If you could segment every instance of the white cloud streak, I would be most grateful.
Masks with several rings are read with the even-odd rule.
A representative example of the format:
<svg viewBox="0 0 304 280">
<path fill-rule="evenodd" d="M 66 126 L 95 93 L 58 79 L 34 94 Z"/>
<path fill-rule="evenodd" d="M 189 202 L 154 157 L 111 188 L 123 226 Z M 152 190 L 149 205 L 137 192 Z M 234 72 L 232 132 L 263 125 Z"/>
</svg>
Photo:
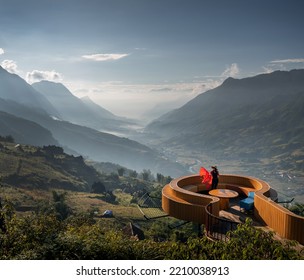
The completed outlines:
<svg viewBox="0 0 304 280">
<path fill-rule="evenodd" d="M 276 60 L 271 61 L 270 63 L 274 64 L 278 64 L 293 63 L 304 63 L 304 58 L 298 58 L 294 59 L 290 59 Z"/>
<path fill-rule="evenodd" d="M 225 71 L 221 74 L 221 77 L 227 78 L 230 77 L 236 77 L 240 72 L 239 68 L 237 64 L 238 63 L 232 63 L 230 66 L 226 67 Z"/>
<path fill-rule="evenodd" d="M 274 60 L 269 62 L 266 66 L 262 66 L 263 71 L 260 73 L 270 73 L 276 71 L 287 71 L 295 68 L 295 65 L 293 64 L 298 64 L 298 66 L 296 67 L 302 68 L 300 64 L 302 63 L 304 67 L 304 58 L 291 58 L 293 59 L 288 59 Z M 257 74 L 261 74 L 259 73 L 254 73 Z"/>
<path fill-rule="evenodd" d="M 97 54 L 83 55 L 82 58 L 89 60 L 101 62 L 99 61 L 112 61 L 121 59 L 129 55 L 130 54 L 117 54 L 111 53 L 113 54 Z"/>
<path fill-rule="evenodd" d="M 55 82 L 59 82 L 63 80 L 63 78 L 61 74 L 53 70 L 51 71 L 46 71 L 34 70 L 31 72 L 27 72 L 26 77 L 26 81 L 29 83 L 40 82 L 38 81 L 46 80 Z"/>
<path fill-rule="evenodd" d="M 17 63 L 15 61 L 11 60 L 6 60 L 2 61 L 1 65 L 4 69 L 13 74 L 15 74 L 19 73 L 18 69 L 17 68 Z"/>
<path fill-rule="evenodd" d="M 3 48 L 0 48 L 0 55 L 4 54 L 5 53 Z"/>
<path fill-rule="evenodd" d="M 263 71 L 262 72 L 263 74 L 266 73 L 268 74 L 274 72 L 275 70 L 268 66 L 264 66 L 262 67 Z M 259 72 L 258 74 L 260 74 Z"/>
</svg>

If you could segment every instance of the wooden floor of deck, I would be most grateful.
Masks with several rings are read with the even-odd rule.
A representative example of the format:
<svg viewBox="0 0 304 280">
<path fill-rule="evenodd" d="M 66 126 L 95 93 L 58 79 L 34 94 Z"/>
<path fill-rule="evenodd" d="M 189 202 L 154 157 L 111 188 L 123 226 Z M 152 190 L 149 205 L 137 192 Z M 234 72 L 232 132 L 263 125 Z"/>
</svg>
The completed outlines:
<svg viewBox="0 0 304 280">
<path fill-rule="evenodd" d="M 221 210 L 219 214 L 221 215 L 219 216 L 233 221 L 244 223 L 246 219 L 247 218 L 251 218 L 254 226 L 266 231 L 270 231 L 274 232 L 274 239 L 282 241 L 286 240 L 288 240 L 283 238 L 271 229 L 271 228 L 260 222 L 254 217 L 253 213 L 246 213 L 240 209 L 239 204 L 240 199 L 244 199 L 242 198 L 238 197 L 236 198 L 230 199 L 230 208 L 226 210 Z M 300 244 L 299 244 L 294 248 L 300 251 L 304 250 L 304 246 Z"/>
<path fill-rule="evenodd" d="M 253 213 L 241 211 L 240 207 L 239 206 L 239 201 L 243 198 L 238 197 L 236 198 L 230 199 L 230 205 L 229 209 L 225 210 L 221 210 L 219 214 L 221 218 L 222 217 L 236 222 L 244 223 L 246 219 L 247 218 L 251 218 L 253 221 L 253 225 L 258 227 L 262 227 L 263 226 L 260 222 L 256 220 L 253 214 Z"/>
</svg>

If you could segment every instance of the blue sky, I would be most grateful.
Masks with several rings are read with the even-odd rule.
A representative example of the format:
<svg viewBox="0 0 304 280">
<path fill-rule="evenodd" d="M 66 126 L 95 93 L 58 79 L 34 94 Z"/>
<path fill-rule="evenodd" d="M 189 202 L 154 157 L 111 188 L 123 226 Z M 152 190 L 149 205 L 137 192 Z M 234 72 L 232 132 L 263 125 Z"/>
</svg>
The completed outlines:
<svg viewBox="0 0 304 280">
<path fill-rule="evenodd" d="M 21 76 L 30 83 L 45 79 L 61 82 L 79 97 L 87 95 L 104 107 L 119 115 L 141 117 L 151 111 L 161 113 L 181 105 L 198 94 L 219 85 L 224 79 L 230 76 L 240 78 L 277 70 L 286 70 L 304 67 L 304 16 L 304 1 L 256 0 L 82 0 L 54 0 L 50 1 L 40 0 L 0 0 L 0 64 L 6 69 Z"/>
</svg>

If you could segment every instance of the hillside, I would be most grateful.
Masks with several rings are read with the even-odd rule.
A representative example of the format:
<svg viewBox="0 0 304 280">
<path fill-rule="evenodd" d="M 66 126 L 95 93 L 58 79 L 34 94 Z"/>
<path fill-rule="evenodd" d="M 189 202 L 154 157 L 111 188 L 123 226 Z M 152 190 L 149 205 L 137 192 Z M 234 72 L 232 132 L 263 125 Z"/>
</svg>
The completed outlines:
<svg viewBox="0 0 304 280">
<path fill-rule="evenodd" d="M 66 154 L 61 147 L 50 145 L 39 147 L 28 145 L 22 145 L 14 143 L 14 139 L 10 136 L 0 136 L 0 183 L 11 187 L 41 190 L 58 189 L 86 192 L 90 192 L 93 190 L 92 185 L 95 183 L 102 183 L 105 188 L 103 192 L 108 191 L 113 191 L 119 189 L 123 190 L 127 193 L 132 194 L 153 189 L 156 181 L 154 175 L 148 170 L 144 170 L 139 173 L 133 170 L 120 165 L 107 162 L 99 162 L 85 161 L 82 156 L 75 156 Z M 160 183 L 166 183 L 173 178 L 162 176 Z M 146 173 L 147 176 L 142 175 Z"/>
<path fill-rule="evenodd" d="M 173 179 L 169 177 L 161 177 L 162 182 L 154 180 L 154 177 L 144 176 L 144 172 L 151 175 L 147 170 L 139 173 L 116 164 L 106 163 L 87 162 L 80 156 L 76 157 L 64 153 L 62 148 L 53 145 L 38 147 L 16 144 L 11 136 L 0 136 L 0 205 L 2 200 L 9 200 L 18 212 L 18 215 L 23 215 L 31 211 L 41 209 L 50 210 L 47 206 L 52 202 L 52 194 L 54 191 L 60 195 L 67 196 L 70 209 L 76 212 L 90 212 L 98 210 L 100 211 L 115 208 L 115 214 L 120 213 L 124 218 L 137 217 L 144 219 L 134 203 L 146 192 L 160 191 L 160 187 L 165 183 Z"/>
<path fill-rule="evenodd" d="M 50 145 L 58 145 L 58 141 L 54 139 L 50 131 L 41 126 L 34 122 L 0 111 L 0 135 L 10 135 L 14 138 L 17 143 L 30 144 L 37 146 Z M 3 106 L 4 101 L 2 103 L 0 98 L 0 102 Z"/>
<path fill-rule="evenodd" d="M 56 143 L 64 148 L 66 152 L 91 158 L 92 160 L 104 162 L 107 161 L 119 164 L 127 167 L 131 169 L 135 169 L 139 172 L 144 169 L 150 169 L 153 173 L 161 172 L 167 175 L 176 176 L 183 174 L 185 170 L 183 166 L 166 158 L 158 152 L 142 144 L 124 137 L 119 137 L 108 133 L 104 133 L 90 127 L 66 121 L 62 117 L 45 97 L 18 76 L 9 73 L 1 68 L 0 75 L 0 110 L 18 118 L 14 118 L 15 122 L 10 121 L 10 125 L 8 129 L 7 123 L 3 121 L 3 125 L 2 129 L 3 133 L 13 135 L 22 144 L 53 144 L 55 139 Z M 119 126 L 129 124 L 128 121 L 124 122 L 114 117 L 114 122 L 109 122 L 104 119 L 98 118 L 95 111 L 100 109 L 87 100 L 85 103 L 71 94 L 63 85 L 51 83 L 51 86 L 60 91 L 52 95 L 63 95 L 62 99 L 75 105 L 72 109 L 76 115 L 79 104 L 79 114 L 82 119 L 91 124 L 90 116 L 94 115 L 96 121 L 107 126 L 106 129 L 117 131 Z M 21 137 L 19 130 L 22 131 L 24 120 L 30 121 L 32 125 L 30 129 Z M 46 134 L 47 130 L 50 137 L 46 143 L 39 142 L 39 138 Z M 37 131 L 32 128 L 34 127 L 38 129 L 39 125 L 45 132 L 37 136 Z M 49 107 L 39 103 L 39 97 L 41 97 Z M 65 108 L 59 107 L 62 113 Z M 23 96 L 27 96 L 26 103 Z M 25 127 L 29 127 L 29 121 Z M 81 106 L 86 110 L 82 111 Z M 59 102 L 60 98 L 56 101 Z"/>
<path fill-rule="evenodd" d="M 23 145 L 0 141 L 0 173 L 1 183 L 6 185 L 13 186 L 20 188 L 37 189 L 42 189 L 47 190 L 51 188 L 65 189 L 83 191 L 90 191 L 93 183 L 100 180 L 100 175 L 96 170 L 85 163 L 82 157 L 75 157 L 64 153 L 62 148 L 54 146 L 45 146 L 41 148 L 27 145 Z"/>
<path fill-rule="evenodd" d="M 17 75 L 9 73 L 0 66 L 0 98 L 5 100 L 14 101 L 27 106 L 36 110 L 39 110 L 41 113 L 46 112 L 50 115 L 54 116 L 59 117 L 59 113 L 46 98 L 27 83 Z"/>
<path fill-rule="evenodd" d="M 183 173 L 183 167 L 180 165 L 162 157 L 160 154 L 144 145 L 126 138 L 119 137 L 107 133 L 103 133 L 87 127 L 74 124 L 64 121 L 55 120 L 46 115 L 34 110 L 31 110 L 25 106 L 14 102 L 6 101 L 0 104 L 0 109 L 13 113 L 19 118 L 15 118 L 19 122 L 10 122 L 10 130 L 3 130 L 4 135 L 13 135 L 20 143 L 36 145 L 43 142 L 38 142 L 44 134 L 38 135 L 32 128 L 26 131 L 27 141 L 23 141 L 22 137 L 17 137 L 19 129 L 25 120 L 29 120 L 28 123 L 36 123 L 35 127 L 40 127 L 47 128 L 51 135 L 66 151 L 75 155 L 82 155 L 96 161 L 105 162 L 111 162 L 119 164 L 138 171 L 145 169 L 151 169 L 154 173 L 159 172 L 173 176 Z M 51 140 L 42 144 L 54 144 Z"/>
<path fill-rule="evenodd" d="M 113 131 L 122 132 L 126 130 L 125 127 L 131 124 L 135 124 L 135 122 L 112 114 L 111 112 L 96 104 L 90 99 L 88 97 L 84 98 L 79 98 L 72 94 L 63 84 L 46 81 L 42 81 L 32 84 L 32 87 L 42 94 L 52 105 L 59 113 L 63 120 L 80 125 L 103 131 Z"/>
<path fill-rule="evenodd" d="M 161 143 L 172 149 L 176 148 L 194 152 L 198 154 L 203 153 L 226 159 L 241 159 L 257 161 L 266 159 L 278 164 L 277 167 L 304 171 L 304 164 L 303 160 L 304 150 L 303 146 L 304 136 L 304 70 L 293 70 L 288 72 L 280 71 L 239 80 L 230 78 L 225 81 L 222 85 L 198 96 L 180 108 L 172 111 L 151 123 L 146 128 L 146 133 L 162 139 Z"/>
</svg>

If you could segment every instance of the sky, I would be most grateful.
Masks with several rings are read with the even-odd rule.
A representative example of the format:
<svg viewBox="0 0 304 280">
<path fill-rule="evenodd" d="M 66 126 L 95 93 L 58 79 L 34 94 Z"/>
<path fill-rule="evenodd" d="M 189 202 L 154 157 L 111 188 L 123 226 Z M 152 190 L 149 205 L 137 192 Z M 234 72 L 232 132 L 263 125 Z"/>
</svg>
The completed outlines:
<svg viewBox="0 0 304 280">
<path fill-rule="evenodd" d="M 300 0 L 150 0 L 72 0 L 0 0 L 0 65 L 10 72 L 18 75 L 31 84 L 44 79 L 62 83 L 75 95 L 79 97 L 88 96 L 94 101 L 115 114 L 135 118 L 149 119 L 182 105 L 199 94 L 220 85 L 227 77 L 241 78 L 274 71 L 304 68 L 304 1 Z"/>
</svg>

